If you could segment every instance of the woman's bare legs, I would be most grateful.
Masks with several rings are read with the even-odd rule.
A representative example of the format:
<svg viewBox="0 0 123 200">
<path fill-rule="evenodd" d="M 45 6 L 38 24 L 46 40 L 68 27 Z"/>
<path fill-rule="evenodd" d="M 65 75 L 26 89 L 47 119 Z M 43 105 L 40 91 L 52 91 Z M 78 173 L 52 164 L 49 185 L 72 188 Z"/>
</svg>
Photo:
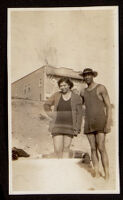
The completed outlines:
<svg viewBox="0 0 123 200">
<path fill-rule="evenodd" d="M 61 157 L 65 158 L 69 158 L 70 148 L 70 147 L 72 140 L 72 136 L 60 134 L 60 135 L 53 136 L 54 152 L 57 158 L 63 158 Z"/>
<path fill-rule="evenodd" d="M 64 135 L 63 138 L 64 138 L 63 149 L 63 158 L 69 158 L 70 156 L 70 147 L 72 140 L 72 136 L 66 135 Z"/>
<path fill-rule="evenodd" d="M 56 158 L 62 158 L 63 150 L 63 141 L 64 143 L 63 135 L 55 135 L 57 136 L 53 136 L 54 152 L 56 156 Z"/>
</svg>

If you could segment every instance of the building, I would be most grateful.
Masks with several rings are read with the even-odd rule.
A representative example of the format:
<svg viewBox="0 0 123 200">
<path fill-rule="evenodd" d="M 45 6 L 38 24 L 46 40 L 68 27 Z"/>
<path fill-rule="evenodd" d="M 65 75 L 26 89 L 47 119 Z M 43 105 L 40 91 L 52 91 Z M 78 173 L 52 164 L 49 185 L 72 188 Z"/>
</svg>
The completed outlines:
<svg viewBox="0 0 123 200">
<path fill-rule="evenodd" d="M 45 100 L 55 92 L 58 91 L 58 87 L 57 82 L 59 78 L 64 77 L 70 77 L 74 84 L 74 89 L 78 88 L 79 90 L 81 83 L 82 85 L 82 78 L 79 74 L 79 72 L 74 71 L 74 70 L 62 67 L 63 68 L 58 68 L 47 65 L 45 65 L 37 70 L 12 83 L 12 98 L 19 98 L 33 100 L 37 101 L 41 101 Z"/>
</svg>

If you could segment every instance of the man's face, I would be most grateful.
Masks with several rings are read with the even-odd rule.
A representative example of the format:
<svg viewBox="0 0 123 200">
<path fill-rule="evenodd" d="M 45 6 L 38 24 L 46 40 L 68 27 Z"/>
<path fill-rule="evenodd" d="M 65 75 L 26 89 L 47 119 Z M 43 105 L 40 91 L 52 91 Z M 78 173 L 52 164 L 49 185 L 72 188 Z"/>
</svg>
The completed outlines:
<svg viewBox="0 0 123 200">
<path fill-rule="evenodd" d="M 87 73 L 84 75 L 84 79 L 87 84 L 91 84 L 93 81 L 93 74 L 91 73 Z"/>
<path fill-rule="evenodd" d="M 61 91 L 61 92 L 65 94 L 66 93 L 70 90 L 70 86 L 65 82 L 61 82 L 59 87 Z"/>
</svg>

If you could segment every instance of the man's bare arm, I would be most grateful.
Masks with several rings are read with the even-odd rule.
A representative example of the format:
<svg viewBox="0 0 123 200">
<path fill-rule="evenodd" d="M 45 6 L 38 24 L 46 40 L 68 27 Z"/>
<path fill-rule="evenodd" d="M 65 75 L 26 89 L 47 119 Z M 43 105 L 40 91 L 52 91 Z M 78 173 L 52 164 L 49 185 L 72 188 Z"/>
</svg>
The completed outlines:
<svg viewBox="0 0 123 200">
<path fill-rule="evenodd" d="M 102 85 L 101 85 L 99 89 L 99 91 L 102 97 L 105 104 L 106 110 L 106 116 L 107 120 L 106 125 L 106 129 L 110 129 L 111 125 L 111 117 L 112 119 L 111 112 L 111 105 L 109 96 L 106 88 Z M 105 131 L 108 132 L 108 131 L 109 130 Z"/>
</svg>

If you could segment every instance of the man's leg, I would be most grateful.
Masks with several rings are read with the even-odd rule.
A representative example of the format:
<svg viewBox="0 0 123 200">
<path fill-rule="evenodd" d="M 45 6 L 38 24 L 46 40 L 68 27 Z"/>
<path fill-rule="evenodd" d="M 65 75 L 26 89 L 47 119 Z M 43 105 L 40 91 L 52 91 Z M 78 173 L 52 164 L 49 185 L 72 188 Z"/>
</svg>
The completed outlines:
<svg viewBox="0 0 123 200">
<path fill-rule="evenodd" d="M 70 147 L 72 140 L 72 136 L 66 135 L 62 136 L 64 137 L 64 141 L 63 154 L 63 158 L 69 158 L 70 154 Z"/>
<path fill-rule="evenodd" d="M 105 146 L 105 134 L 103 133 L 98 133 L 96 136 L 96 140 L 99 152 L 100 152 L 102 164 L 104 169 L 105 177 L 105 179 L 108 179 L 109 177 L 109 164 L 108 157 Z"/>
<path fill-rule="evenodd" d="M 87 134 L 88 139 L 90 144 L 91 150 L 91 157 L 94 169 L 95 169 L 95 176 L 97 177 L 101 176 L 99 174 L 99 163 L 97 153 L 97 147 L 96 140 L 96 136 L 95 135 L 97 134 L 91 133 L 89 134 Z"/>
<path fill-rule="evenodd" d="M 53 136 L 54 152 L 57 158 L 62 158 L 63 148 L 63 135 L 55 135 L 57 136 Z"/>
</svg>

